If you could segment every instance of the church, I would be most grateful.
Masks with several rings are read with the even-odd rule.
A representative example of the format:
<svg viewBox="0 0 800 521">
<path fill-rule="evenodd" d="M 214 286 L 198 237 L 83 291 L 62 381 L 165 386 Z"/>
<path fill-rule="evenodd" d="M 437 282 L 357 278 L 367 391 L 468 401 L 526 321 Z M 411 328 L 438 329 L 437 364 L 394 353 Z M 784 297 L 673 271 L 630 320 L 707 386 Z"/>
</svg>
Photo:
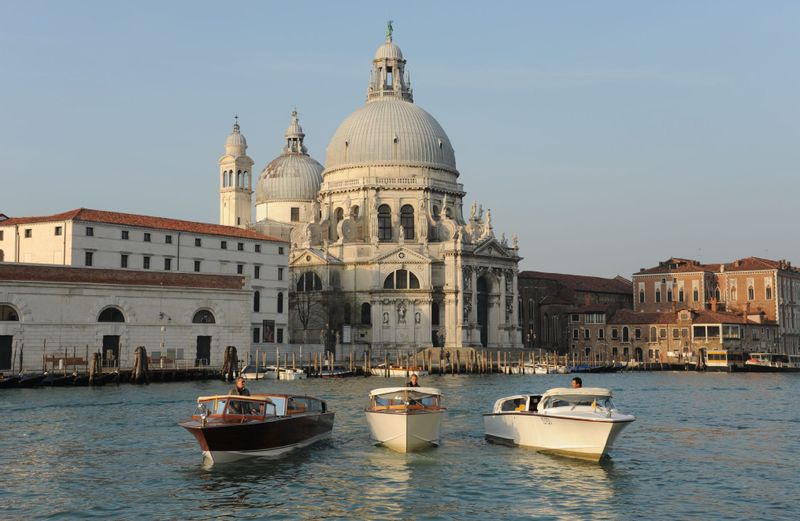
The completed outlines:
<svg viewBox="0 0 800 521">
<path fill-rule="evenodd" d="M 465 191 L 456 164 L 454 149 L 443 128 L 430 114 L 415 104 L 404 55 L 393 39 L 390 23 L 384 40 L 374 54 L 365 103 L 341 123 L 328 144 L 324 166 L 309 156 L 296 110 L 284 137 L 282 153 L 268 164 L 255 181 L 255 222 L 252 221 L 252 169 L 255 162 L 246 154 L 247 144 L 237 121 L 225 144 L 225 153 L 219 160 L 220 224 L 247 228 L 289 241 L 289 339 L 290 343 L 361 344 L 386 349 L 434 346 L 522 348 L 519 313 L 518 266 L 520 261 L 517 237 L 496 236 L 490 211 L 475 203 L 464 210 Z"/>
</svg>

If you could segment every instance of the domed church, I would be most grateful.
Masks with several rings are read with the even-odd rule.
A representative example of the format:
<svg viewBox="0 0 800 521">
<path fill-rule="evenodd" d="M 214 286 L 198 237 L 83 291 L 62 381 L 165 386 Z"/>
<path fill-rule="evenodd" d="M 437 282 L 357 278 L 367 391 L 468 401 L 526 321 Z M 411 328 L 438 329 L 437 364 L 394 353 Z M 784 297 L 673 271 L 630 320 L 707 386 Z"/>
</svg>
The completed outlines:
<svg viewBox="0 0 800 521">
<path fill-rule="evenodd" d="M 499 239 L 493 229 L 491 212 L 473 203 L 466 216 L 463 206 L 464 191 L 451 142 L 435 118 L 415 104 L 402 50 L 393 42 L 391 23 L 385 39 L 374 55 L 365 104 L 346 117 L 328 144 L 324 167 L 308 155 L 297 113 L 293 111 L 281 154 L 264 168 L 256 183 L 256 222 L 251 224 L 250 177 L 253 161 L 245 154 L 247 146 L 237 123 L 220 160 L 220 199 L 222 224 L 243 226 L 290 240 L 289 262 L 290 292 L 288 303 L 291 343 L 319 343 L 333 331 L 342 342 L 385 348 L 449 347 L 521 347 L 517 278 L 519 258 L 516 235 L 509 244 L 503 233 Z"/>
</svg>

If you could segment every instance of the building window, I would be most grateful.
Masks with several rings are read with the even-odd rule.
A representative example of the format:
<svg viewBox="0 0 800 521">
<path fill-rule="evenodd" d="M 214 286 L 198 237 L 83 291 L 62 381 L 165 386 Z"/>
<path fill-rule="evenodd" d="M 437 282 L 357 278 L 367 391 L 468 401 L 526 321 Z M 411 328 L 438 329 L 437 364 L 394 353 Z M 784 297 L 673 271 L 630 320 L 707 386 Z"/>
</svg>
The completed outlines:
<svg viewBox="0 0 800 521">
<path fill-rule="evenodd" d="M 283 343 L 283 328 L 277 328 L 276 331 L 276 343 Z"/>
<path fill-rule="evenodd" d="M 391 240 L 392 238 L 391 210 L 389 206 L 384 204 L 378 208 L 378 236 L 379 240 Z"/>
<path fill-rule="evenodd" d="M 244 270 L 244 265 L 242 264 L 237 264 L 237 274 L 243 274 Z"/>
<path fill-rule="evenodd" d="M 661 293 L 660 289 L 656 289 L 655 294 L 655 301 L 656 303 L 660 303 L 661 301 Z"/>
<path fill-rule="evenodd" d="M 147 232 L 145 232 L 143 236 L 143 241 L 146 242 L 151 242 L 151 233 Z"/>
<path fill-rule="evenodd" d="M 297 285 L 297 292 L 316 291 L 320 291 L 322 288 L 322 283 L 320 278 L 317 274 L 312 271 L 303 273 L 299 278 Z"/>
<path fill-rule="evenodd" d="M 240 251 L 244 251 L 244 243 L 241 243 L 241 242 L 237 244 L 237 250 Z"/>
<path fill-rule="evenodd" d="M 12 307 L 8 305 L 2 304 L 0 307 L 0 322 L 6 321 L 19 322 L 19 315 L 17 311 Z"/>
<path fill-rule="evenodd" d="M 257 253 L 261 253 L 261 245 L 259 244 L 255 244 L 254 247 L 254 251 Z"/>
<path fill-rule="evenodd" d="M 87 251 L 86 253 L 85 251 L 85 266 L 92 266 L 93 264 L 93 252 L 91 252 Z"/>
<path fill-rule="evenodd" d="M 284 301 L 284 296 L 282 292 L 279 292 L 277 296 L 277 313 L 280 313 L 279 314 L 283 313 Z"/>
<path fill-rule="evenodd" d="M 290 210 L 290 218 L 291 222 L 299 222 L 300 218 L 300 216 L 299 207 L 292 207 Z"/>
<path fill-rule="evenodd" d="M 107 307 L 101 311 L 98 317 L 97 322 L 105 322 L 124 323 L 125 319 L 124 315 L 120 309 L 115 307 Z"/>
<path fill-rule="evenodd" d="M 680 288 L 679 291 L 679 296 L 678 298 L 679 302 L 684 302 L 684 292 L 683 288 Z"/>
<path fill-rule="evenodd" d="M 227 241 L 223 241 L 225 240 L 221 241 L 220 246 L 221 249 L 227 249 Z"/>
<path fill-rule="evenodd" d="M 284 268 L 280 267 L 278 269 L 278 274 L 277 276 L 278 280 L 283 280 L 284 276 Z"/>
<path fill-rule="evenodd" d="M 665 339 L 667 336 L 667 329 L 665 328 L 660 328 L 659 331 L 659 338 L 661 339 Z"/>
<path fill-rule="evenodd" d="M 752 301 L 753 300 L 755 299 L 755 295 L 754 288 L 753 286 L 749 286 L 747 292 L 748 290 L 748 300 Z"/>
<path fill-rule="evenodd" d="M 56 226 L 54 232 L 56 236 L 61 236 L 63 232 L 63 230 L 62 226 Z"/>
<path fill-rule="evenodd" d="M 121 233 L 121 239 L 124 240 L 129 240 L 129 231 L 127 230 L 122 230 Z"/>
<path fill-rule="evenodd" d="M 634 335 L 635 339 L 640 340 L 641 338 L 641 329 L 639 328 L 635 328 L 634 331 Z"/>
<path fill-rule="evenodd" d="M 577 329 L 573 329 L 573 339 L 575 340 L 579 339 L 579 330 Z"/>
<path fill-rule="evenodd" d="M 148 256 L 144 256 L 143 259 L 143 269 L 150 269 L 150 261 L 152 259 Z"/>
<path fill-rule="evenodd" d="M 670 288 L 668 288 L 667 293 L 667 302 L 672 302 L 673 300 L 673 290 Z"/>
<path fill-rule="evenodd" d="M 278 249 L 278 253 L 279 255 L 283 255 L 284 253 L 284 248 L 283 246 L 279 246 Z"/>
<path fill-rule="evenodd" d="M 4 240 L 4 231 L 2 230 L 0 230 L 0 241 Z"/>
<path fill-rule="evenodd" d="M 371 305 L 368 303 L 362 303 L 361 308 L 361 324 L 367 325 L 371 324 Z"/>
<path fill-rule="evenodd" d="M 599 329 L 598 332 L 598 339 L 604 339 L 604 329 Z"/>
<path fill-rule="evenodd" d="M 420 285 L 419 281 L 415 274 L 405 269 L 400 269 L 387 276 L 384 282 L 384 289 L 419 289 Z"/>
<path fill-rule="evenodd" d="M 640 290 L 639 293 L 639 303 L 642 303 L 642 305 L 645 301 L 645 292 L 642 290 Z"/>
<path fill-rule="evenodd" d="M 171 244 L 172 242 L 172 235 L 165 235 L 165 243 L 167 244 Z"/>
<path fill-rule="evenodd" d="M 260 312 L 260 294 L 259 290 L 254 292 L 253 303 L 253 311 L 256 312 Z"/>
<path fill-rule="evenodd" d="M 94 231 L 93 227 L 86 227 L 85 231 L 85 235 L 88 236 L 94 236 Z"/>
<path fill-rule="evenodd" d="M 630 341 L 629 334 L 629 329 L 627 326 L 622 328 L 622 341 L 624 342 L 628 342 Z"/>
<path fill-rule="evenodd" d="M 170 271 L 172 263 L 171 264 L 172 259 L 170 258 L 165 258 L 164 261 L 164 270 L 166 271 Z"/>
<path fill-rule="evenodd" d="M 584 338 L 585 340 L 589 340 L 591 337 L 591 332 L 588 328 L 584 330 Z"/>
<path fill-rule="evenodd" d="M 254 266 L 254 277 L 255 279 L 259 279 L 260 277 L 260 266 Z"/>
<path fill-rule="evenodd" d="M 201 261 L 199 260 L 195 260 L 194 263 L 194 272 L 200 272 L 201 270 Z"/>
<path fill-rule="evenodd" d="M 208 310 L 202 309 L 196 312 L 193 317 L 192 323 L 199 324 L 216 324 L 215 318 L 212 312 Z"/>
<path fill-rule="evenodd" d="M 403 229 L 404 233 L 404 238 L 410 240 L 414 240 L 414 208 L 410 205 L 405 205 L 401 207 L 401 225 Z"/>
<path fill-rule="evenodd" d="M 195 247 L 200 247 L 202 246 L 202 242 L 201 238 L 195 238 L 194 243 L 195 241 Z"/>
<path fill-rule="evenodd" d="M 675 339 L 679 339 L 680 337 L 680 330 L 677 328 L 673 328 L 672 331 L 672 338 Z"/>
<path fill-rule="evenodd" d="M 128 255 L 126 254 L 121 254 L 120 260 L 120 264 L 121 268 L 128 268 Z"/>
<path fill-rule="evenodd" d="M 253 343 L 260 343 L 260 328 L 256 327 L 254 328 L 253 329 Z"/>
<path fill-rule="evenodd" d="M 611 331 L 611 336 L 614 340 L 618 339 L 618 329 L 616 328 L 612 328 Z"/>
<path fill-rule="evenodd" d="M 649 330 L 649 341 L 652 342 L 656 342 L 657 338 L 657 328 L 655 327 L 650 327 Z"/>
<path fill-rule="evenodd" d="M 772 290 L 771 286 L 767 286 L 765 289 L 765 296 L 766 300 L 771 300 L 772 298 Z"/>
<path fill-rule="evenodd" d="M 699 300 L 699 291 L 698 289 L 694 289 L 693 292 L 693 300 L 694 302 L 698 302 Z"/>
</svg>

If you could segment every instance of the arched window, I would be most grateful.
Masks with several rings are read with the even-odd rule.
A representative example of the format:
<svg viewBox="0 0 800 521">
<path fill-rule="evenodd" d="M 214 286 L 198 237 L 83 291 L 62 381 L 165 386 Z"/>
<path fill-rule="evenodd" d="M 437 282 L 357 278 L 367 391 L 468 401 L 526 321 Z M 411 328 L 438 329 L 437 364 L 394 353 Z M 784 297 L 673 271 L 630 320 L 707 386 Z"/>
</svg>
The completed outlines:
<svg viewBox="0 0 800 521">
<path fill-rule="evenodd" d="M 732 286 L 730 290 L 731 301 L 736 301 L 737 299 L 737 290 L 736 286 Z"/>
<path fill-rule="evenodd" d="M 403 229 L 404 233 L 404 238 L 410 240 L 414 240 L 414 208 L 410 205 L 405 205 L 401 207 L 401 225 Z"/>
<path fill-rule="evenodd" d="M 196 324 L 216 324 L 215 318 L 212 312 L 205 309 L 201 309 L 196 312 L 193 317 L 192 322 Z"/>
<path fill-rule="evenodd" d="M 344 209 L 340 207 L 336 209 L 334 213 L 335 217 L 335 220 L 337 224 L 344 219 Z"/>
<path fill-rule="evenodd" d="M 640 290 L 639 293 L 639 303 L 644 303 L 645 301 L 645 292 L 642 290 Z"/>
<path fill-rule="evenodd" d="M 717 301 L 718 303 L 720 300 L 720 296 L 721 296 L 719 287 L 717 286 L 714 291 L 714 297 Z"/>
<path fill-rule="evenodd" d="M 673 292 L 672 288 L 668 288 L 667 293 L 667 302 L 672 302 L 673 300 Z"/>
<path fill-rule="evenodd" d="M 240 169 L 238 172 L 237 170 L 236 182 L 236 186 L 237 188 L 242 186 L 242 172 Z"/>
<path fill-rule="evenodd" d="M 420 289 L 419 279 L 414 274 L 404 269 L 400 269 L 387 276 L 384 282 L 384 289 Z"/>
<path fill-rule="evenodd" d="M 753 286 L 748 286 L 748 300 L 750 300 L 751 301 L 755 299 L 754 288 Z"/>
<path fill-rule="evenodd" d="M 371 324 L 371 304 L 364 302 L 361 306 L 361 324 L 367 325 Z"/>
<path fill-rule="evenodd" d="M 622 341 L 625 342 L 629 342 L 630 338 L 629 337 L 629 328 L 626 326 L 622 328 Z"/>
<path fill-rule="evenodd" d="M 283 313 L 284 301 L 284 296 L 282 292 L 279 292 L 277 296 L 277 313 Z"/>
<path fill-rule="evenodd" d="M 98 322 L 110 322 L 121 323 L 126 321 L 122 312 L 119 308 L 115 307 L 107 307 L 101 311 L 98 317 Z"/>
<path fill-rule="evenodd" d="M 656 303 L 660 303 L 661 301 L 661 293 L 660 289 L 656 289 L 655 294 L 655 301 Z"/>
<path fill-rule="evenodd" d="M 312 271 L 308 271 L 300 275 L 297 284 L 297 292 L 316 291 L 320 291 L 322 288 L 322 283 L 320 277 L 316 273 Z"/>
<path fill-rule="evenodd" d="M 223 171 L 223 176 L 222 183 L 223 187 L 227 187 L 227 171 Z"/>
<path fill-rule="evenodd" d="M 8 305 L 0 305 L 0 322 L 7 321 L 12 321 L 14 322 L 19 321 L 19 315 L 16 310 L 12 307 Z"/>
<path fill-rule="evenodd" d="M 685 299 L 683 288 L 679 288 L 679 296 L 678 298 L 679 302 L 684 302 L 684 297 Z"/>
<path fill-rule="evenodd" d="M 438 221 L 440 218 L 440 214 L 439 207 L 435 205 L 433 205 L 431 210 L 432 218 L 434 221 Z"/>
<path fill-rule="evenodd" d="M 384 204 L 378 208 L 378 236 L 379 240 L 392 240 L 391 210 L 389 206 Z"/>
<path fill-rule="evenodd" d="M 433 302 L 431 306 L 431 323 L 434 327 L 440 325 L 440 308 L 438 302 Z"/>
<path fill-rule="evenodd" d="M 256 312 L 260 312 L 260 299 L 261 301 L 260 291 L 256 291 L 254 292 L 253 301 L 253 311 Z"/>
</svg>

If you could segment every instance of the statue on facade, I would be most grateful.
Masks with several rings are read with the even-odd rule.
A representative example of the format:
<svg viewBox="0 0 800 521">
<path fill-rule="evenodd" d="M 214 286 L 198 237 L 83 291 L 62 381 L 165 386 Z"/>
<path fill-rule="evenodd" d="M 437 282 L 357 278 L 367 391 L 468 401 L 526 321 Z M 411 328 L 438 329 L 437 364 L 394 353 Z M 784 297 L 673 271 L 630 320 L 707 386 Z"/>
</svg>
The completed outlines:
<svg viewBox="0 0 800 521">
<path fill-rule="evenodd" d="M 406 322 L 406 306 L 404 302 L 400 302 L 397 307 L 398 321 L 399 324 L 405 324 Z"/>
<path fill-rule="evenodd" d="M 508 245 L 508 241 L 506 237 L 505 233 L 504 231 L 501 235 L 501 237 L 500 242 L 502 246 L 507 247 Z"/>
<path fill-rule="evenodd" d="M 384 312 L 383 315 L 383 325 L 389 325 L 389 314 L 388 312 Z"/>
<path fill-rule="evenodd" d="M 514 249 L 519 249 L 518 241 L 518 237 L 516 233 L 512 235 L 512 245 Z"/>
<path fill-rule="evenodd" d="M 475 221 L 477 217 L 477 202 L 473 202 L 471 206 L 470 217 L 470 221 Z"/>
</svg>

